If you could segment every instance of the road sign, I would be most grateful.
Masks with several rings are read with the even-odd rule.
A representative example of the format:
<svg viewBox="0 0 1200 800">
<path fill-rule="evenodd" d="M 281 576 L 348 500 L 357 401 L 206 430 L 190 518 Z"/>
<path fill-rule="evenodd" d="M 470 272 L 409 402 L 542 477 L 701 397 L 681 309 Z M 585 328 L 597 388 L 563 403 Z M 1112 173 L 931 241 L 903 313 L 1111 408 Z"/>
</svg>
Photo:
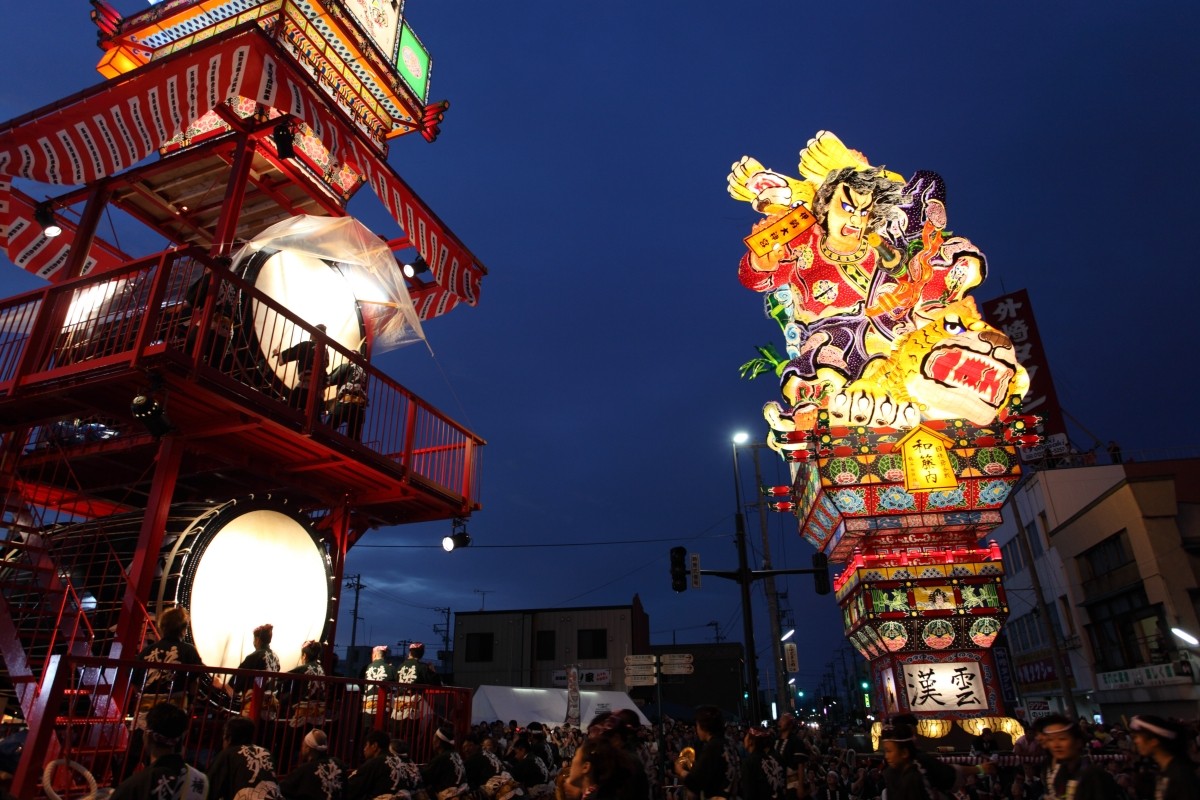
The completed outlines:
<svg viewBox="0 0 1200 800">
<path fill-rule="evenodd" d="M 643 665 L 648 664 L 652 665 L 657 663 L 657 656 L 652 654 L 648 654 L 644 655 L 628 655 L 624 657 L 624 663 L 626 666 L 633 665 Z"/>
<path fill-rule="evenodd" d="M 667 663 L 662 665 L 662 674 L 681 675 L 688 675 L 693 673 L 695 667 L 690 663 Z"/>
<path fill-rule="evenodd" d="M 657 678 L 653 675 L 626 675 L 625 680 L 626 686 L 654 686 L 657 682 Z"/>
<path fill-rule="evenodd" d="M 697 552 L 690 555 L 690 584 L 692 589 L 701 589 L 700 557 Z"/>
<path fill-rule="evenodd" d="M 627 665 L 624 669 L 624 674 L 627 676 L 638 675 L 654 675 L 657 669 L 655 665 Z"/>
<path fill-rule="evenodd" d="M 662 663 L 667 664 L 671 663 L 680 664 L 684 663 L 689 664 L 693 662 L 693 655 L 689 653 L 668 653 L 662 655 Z"/>
</svg>

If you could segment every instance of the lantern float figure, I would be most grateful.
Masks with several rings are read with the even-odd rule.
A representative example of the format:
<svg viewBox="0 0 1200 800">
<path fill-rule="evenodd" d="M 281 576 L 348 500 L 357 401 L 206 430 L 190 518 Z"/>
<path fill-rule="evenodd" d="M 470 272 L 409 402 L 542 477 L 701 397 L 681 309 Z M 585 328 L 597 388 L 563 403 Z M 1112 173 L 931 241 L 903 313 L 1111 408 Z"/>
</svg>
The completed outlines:
<svg viewBox="0 0 1200 800">
<path fill-rule="evenodd" d="M 870 663 L 885 713 L 911 712 L 928 721 L 1005 716 L 991 649 L 1008 613 L 999 548 L 978 543 L 1000 520 L 999 510 L 1021 474 L 1015 448 L 1036 441 L 1036 418 L 1021 414 L 1021 400 L 1030 382 L 1008 337 L 983 321 L 969 292 L 987 276 L 986 258 L 972 242 L 949 232 L 944 181 L 935 173 L 920 170 L 908 178 L 874 166 L 828 131 L 821 131 L 800 151 L 799 178 L 774 172 L 748 156 L 734 164 L 728 178 L 729 193 L 764 215 L 747 237 L 737 275 L 744 286 L 764 295 L 766 313 L 781 326 L 784 354 L 769 344 L 740 369 L 744 377 L 775 374 L 783 399 L 767 403 L 768 445 L 793 465 L 794 482 L 787 500 L 776 487 L 771 507 L 798 515 L 801 535 L 844 569 L 833 583 L 849 641 Z"/>
</svg>

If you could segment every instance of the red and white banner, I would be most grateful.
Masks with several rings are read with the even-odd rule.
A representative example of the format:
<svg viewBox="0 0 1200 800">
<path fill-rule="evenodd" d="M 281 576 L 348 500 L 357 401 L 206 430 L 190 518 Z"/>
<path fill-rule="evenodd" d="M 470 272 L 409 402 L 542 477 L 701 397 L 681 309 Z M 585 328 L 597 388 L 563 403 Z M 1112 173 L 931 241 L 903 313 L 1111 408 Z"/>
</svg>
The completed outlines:
<svg viewBox="0 0 1200 800">
<path fill-rule="evenodd" d="M 204 114 L 233 97 L 246 97 L 306 122 L 334 158 L 362 174 L 430 267 L 435 286 L 413 294 L 422 319 L 445 313 L 460 302 L 475 305 L 484 268 L 384 160 L 384 151 L 374 152 L 308 88 L 309 80 L 300 67 L 283 58 L 264 32 L 254 29 L 226 39 L 214 38 L 14 121 L 0 136 L 0 203 L 8 206 L 7 214 L 0 212 L 5 249 L 12 261 L 31 271 L 52 276 L 70 242 L 69 228 L 58 239 L 38 245 L 47 253 L 30 255 L 24 237 L 33 213 L 14 215 L 10 177 L 20 177 L 51 184 L 83 185 L 117 173 L 140 162 Z M 14 228 L 12 221 L 27 223 Z"/>
</svg>

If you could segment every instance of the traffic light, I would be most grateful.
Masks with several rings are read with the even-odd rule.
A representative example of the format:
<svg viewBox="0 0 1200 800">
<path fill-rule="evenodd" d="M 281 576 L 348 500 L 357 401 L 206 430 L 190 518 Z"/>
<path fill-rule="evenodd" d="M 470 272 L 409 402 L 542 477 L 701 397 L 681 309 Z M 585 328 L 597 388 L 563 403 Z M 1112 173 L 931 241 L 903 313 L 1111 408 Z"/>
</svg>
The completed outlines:
<svg viewBox="0 0 1200 800">
<path fill-rule="evenodd" d="M 670 568 L 672 587 L 675 592 L 683 592 L 687 590 L 689 573 L 686 563 L 687 559 L 687 551 L 685 547 L 677 546 L 670 549 Z"/>
<path fill-rule="evenodd" d="M 826 595 L 831 591 L 828 569 L 828 558 L 824 553 L 818 552 L 812 556 L 812 565 L 816 588 L 816 593 L 820 595 Z"/>
</svg>

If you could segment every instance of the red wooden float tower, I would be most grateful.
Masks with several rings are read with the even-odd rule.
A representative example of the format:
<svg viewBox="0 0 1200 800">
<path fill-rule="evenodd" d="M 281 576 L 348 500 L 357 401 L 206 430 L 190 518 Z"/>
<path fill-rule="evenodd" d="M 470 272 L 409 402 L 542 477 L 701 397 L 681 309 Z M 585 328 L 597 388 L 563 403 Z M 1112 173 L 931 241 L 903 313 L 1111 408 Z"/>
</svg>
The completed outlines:
<svg viewBox="0 0 1200 800">
<path fill-rule="evenodd" d="M 263 258 L 234 261 L 239 246 L 269 226 L 300 215 L 345 218 L 347 202 L 362 189 L 375 194 L 396 224 L 389 249 L 421 271 L 401 279 L 421 320 L 436 318 L 461 303 L 476 304 L 484 267 L 386 162 L 390 139 L 413 132 L 433 142 L 448 103 L 427 101 L 429 56 L 397 9 L 370 14 L 376 3 L 329 0 L 168 0 L 124 19 L 102 0 L 92 0 L 105 82 L 0 125 L 0 244 L 13 264 L 48 279 L 46 288 L 0 301 L 0 479 L 5 535 L 0 574 L 0 647 L 14 700 L 31 730 L 12 791 L 33 797 L 44 761 L 62 755 L 88 766 L 100 780 L 115 779 L 133 695 L 126 660 L 140 648 L 158 610 L 187 598 L 220 527 L 254 510 L 289 520 L 313 540 L 320 561 L 314 592 L 328 596 L 317 638 L 332 643 L 346 552 L 369 528 L 466 517 L 477 509 L 480 438 L 371 365 L 388 312 L 349 297 L 350 340 L 297 309 L 267 280 Z M 328 367 L 351 364 L 365 374 L 365 412 L 357 425 L 337 427 L 325 412 L 338 394 L 303 393 L 299 374 L 272 367 L 272 349 L 306 340 L 315 342 Z M 167 250 L 138 257 L 101 238 L 102 220 L 117 210 L 166 239 Z M 13 185 L 13 178 L 47 183 L 58 192 L 40 202 Z M 444 717 L 461 723 L 470 703 L 448 688 Z M 239 630 L 266 620 L 237 619 Z"/>
</svg>

